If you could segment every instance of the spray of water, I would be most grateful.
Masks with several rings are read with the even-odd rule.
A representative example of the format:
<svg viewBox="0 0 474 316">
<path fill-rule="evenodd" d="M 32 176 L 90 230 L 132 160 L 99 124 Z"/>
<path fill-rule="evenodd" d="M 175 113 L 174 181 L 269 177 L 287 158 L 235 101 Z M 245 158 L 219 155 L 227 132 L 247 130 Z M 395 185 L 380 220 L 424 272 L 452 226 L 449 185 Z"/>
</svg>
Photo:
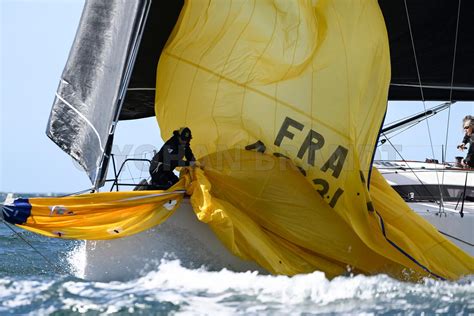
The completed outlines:
<svg viewBox="0 0 474 316">
<path fill-rule="evenodd" d="M 66 261 L 69 268 L 69 272 L 77 278 L 84 279 L 85 275 L 86 259 L 86 245 L 85 241 L 81 241 L 76 244 L 72 250 L 67 253 Z"/>
<path fill-rule="evenodd" d="M 0 282 L 0 314 L 5 312 L 18 313 L 46 313 L 66 311 L 112 314 L 117 313 L 125 313 L 230 314 L 239 314 L 310 313 L 315 314 L 338 313 L 432 313 L 453 313 L 468 314 L 474 312 L 474 276 L 455 282 L 446 282 L 428 279 L 416 284 L 397 281 L 385 275 L 369 276 L 339 277 L 329 280 L 320 272 L 290 277 L 261 275 L 256 272 L 239 273 L 225 270 L 211 272 L 204 269 L 189 269 L 182 266 L 178 260 L 172 261 L 162 261 L 157 270 L 150 272 L 139 278 L 125 282 L 93 282 L 67 277 L 57 280 L 2 278 Z"/>
</svg>

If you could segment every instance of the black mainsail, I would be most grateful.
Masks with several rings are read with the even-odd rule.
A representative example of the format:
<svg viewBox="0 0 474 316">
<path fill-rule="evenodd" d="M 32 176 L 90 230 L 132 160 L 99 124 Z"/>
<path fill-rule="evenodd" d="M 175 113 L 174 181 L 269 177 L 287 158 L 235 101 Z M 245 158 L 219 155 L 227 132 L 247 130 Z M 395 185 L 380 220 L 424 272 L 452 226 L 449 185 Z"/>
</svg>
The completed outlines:
<svg viewBox="0 0 474 316">
<path fill-rule="evenodd" d="M 79 27 L 57 90 L 46 132 L 48 136 L 60 147 L 77 161 L 86 171 L 90 179 L 96 186 L 100 186 L 106 172 L 107 158 L 111 148 L 115 123 L 118 119 L 133 65 L 151 1 L 147 0 L 137 1 L 99 1 L 94 0 L 86 2 L 80 22 Z"/>
</svg>

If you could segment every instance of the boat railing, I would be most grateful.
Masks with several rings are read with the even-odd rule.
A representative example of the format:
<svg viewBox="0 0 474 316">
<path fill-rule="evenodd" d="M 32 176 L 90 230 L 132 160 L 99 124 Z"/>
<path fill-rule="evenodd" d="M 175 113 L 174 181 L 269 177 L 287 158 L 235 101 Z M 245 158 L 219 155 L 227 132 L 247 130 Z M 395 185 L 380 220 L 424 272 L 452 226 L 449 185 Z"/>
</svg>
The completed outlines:
<svg viewBox="0 0 474 316">
<path fill-rule="evenodd" d="M 113 191 L 114 187 L 116 188 L 116 191 L 119 191 L 119 186 L 131 186 L 135 187 L 138 185 L 144 188 L 148 188 L 153 186 L 147 183 L 123 183 L 119 182 L 119 179 L 125 165 L 130 162 L 147 162 L 151 165 L 151 161 L 150 159 L 142 158 L 128 158 L 123 161 L 117 173 L 115 159 L 113 154 L 111 155 L 114 175 L 114 178 L 112 179 L 105 180 L 105 182 L 112 182 L 112 187 L 111 185 L 110 191 Z"/>
</svg>

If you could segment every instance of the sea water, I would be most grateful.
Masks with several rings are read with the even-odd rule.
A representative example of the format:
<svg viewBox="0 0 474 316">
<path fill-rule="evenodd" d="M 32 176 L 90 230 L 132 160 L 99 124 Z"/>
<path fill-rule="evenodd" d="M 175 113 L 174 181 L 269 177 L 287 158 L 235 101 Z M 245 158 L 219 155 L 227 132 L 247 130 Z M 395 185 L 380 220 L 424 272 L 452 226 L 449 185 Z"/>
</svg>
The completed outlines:
<svg viewBox="0 0 474 316">
<path fill-rule="evenodd" d="M 154 271 L 144 273 L 141 277 L 129 281 L 93 282 L 81 278 L 85 263 L 83 242 L 47 238 L 13 227 L 17 234 L 4 224 L 0 222 L 0 315 L 61 315 L 65 314 L 110 315 L 138 314 L 147 315 L 173 314 L 198 315 L 226 315 L 341 314 L 406 314 L 418 315 L 443 314 L 474 315 L 474 275 L 454 282 L 427 279 L 420 283 L 401 282 L 385 275 L 367 276 L 342 276 L 330 280 L 321 272 L 290 277 L 263 275 L 253 272 L 238 273 L 226 270 L 209 271 L 205 268 L 191 269 L 183 267 L 178 260 L 163 260 Z"/>
</svg>

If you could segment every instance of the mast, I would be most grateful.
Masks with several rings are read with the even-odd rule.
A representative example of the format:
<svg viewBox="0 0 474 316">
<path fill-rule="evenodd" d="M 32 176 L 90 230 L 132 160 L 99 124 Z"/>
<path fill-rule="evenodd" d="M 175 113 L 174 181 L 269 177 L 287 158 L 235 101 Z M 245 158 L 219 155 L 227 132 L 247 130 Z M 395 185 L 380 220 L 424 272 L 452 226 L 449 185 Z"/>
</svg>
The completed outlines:
<svg viewBox="0 0 474 316">
<path fill-rule="evenodd" d="M 113 121 L 110 128 L 105 149 L 102 155 L 100 166 L 98 169 L 97 176 L 94 185 L 94 189 L 96 190 L 104 185 L 106 176 L 107 176 L 108 165 L 112 148 L 114 133 L 119 120 L 120 115 L 127 89 L 131 76 L 144 30 L 152 2 L 151 0 L 146 0 L 143 10 L 137 24 L 137 31 L 131 44 L 132 47 L 129 59 L 127 64 L 125 73 L 119 92 L 119 97 L 115 106 L 114 105 L 115 111 Z"/>
</svg>

